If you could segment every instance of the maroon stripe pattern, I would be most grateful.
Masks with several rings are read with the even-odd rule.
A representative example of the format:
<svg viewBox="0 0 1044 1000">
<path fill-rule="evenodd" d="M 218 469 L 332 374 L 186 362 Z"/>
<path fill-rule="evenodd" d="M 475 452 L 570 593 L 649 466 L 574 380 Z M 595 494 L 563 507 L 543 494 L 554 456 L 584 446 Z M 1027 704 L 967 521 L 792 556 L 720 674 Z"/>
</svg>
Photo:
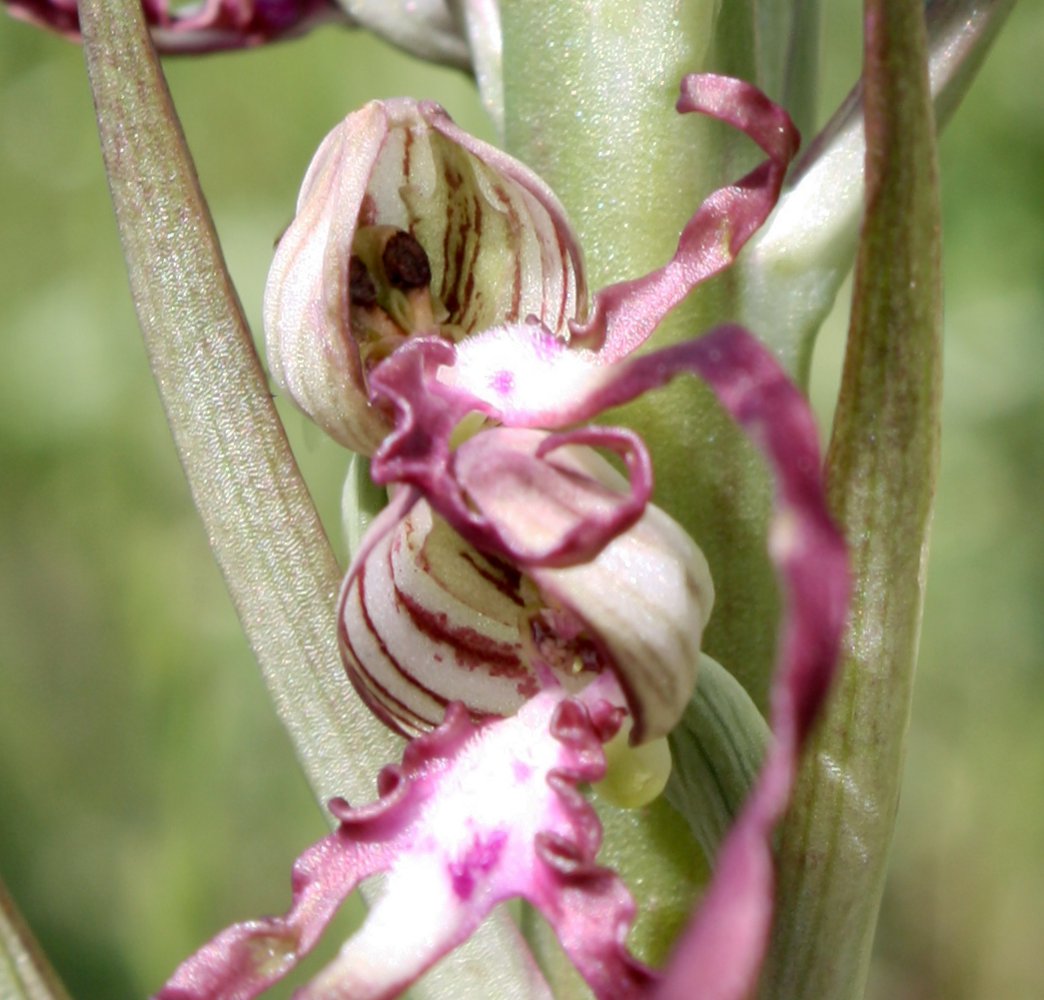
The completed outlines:
<svg viewBox="0 0 1044 1000">
<path fill-rule="evenodd" d="M 273 379 L 301 409 L 344 446 L 370 455 L 392 427 L 386 410 L 371 404 L 368 366 L 362 357 L 352 316 L 349 278 L 358 228 L 386 226 L 410 233 L 427 253 L 432 273 L 431 291 L 439 316 L 435 328 L 413 331 L 457 341 L 475 333 L 532 316 L 567 338 L 567 321 L 587 314 L 587 296 L 580 250 L 560 204 L 543 182 L 518 162 L 458 130 L 442 109 L 433 103 L 402 99 L 372 103 L 351 115 L 327 136 L 312 161 L 300 191 L 295 217 L 280 241 L 266 287 L 264 318 L 269 363 Z"/>
</svg>

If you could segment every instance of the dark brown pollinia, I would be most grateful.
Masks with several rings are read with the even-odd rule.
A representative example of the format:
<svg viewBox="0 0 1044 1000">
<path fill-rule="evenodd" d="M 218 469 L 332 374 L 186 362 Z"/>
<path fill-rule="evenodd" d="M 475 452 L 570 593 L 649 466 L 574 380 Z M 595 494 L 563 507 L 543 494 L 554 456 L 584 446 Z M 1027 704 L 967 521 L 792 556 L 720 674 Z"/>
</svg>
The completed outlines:
<svg viewBox="0 0 1044 1000">
<path fill-rule="evenodd" d="M 382 255 L 382 261 L 387 279 L 392 287 L 405 291 L 429 287 L 431 280 L 431 269 L 427 254 L 419 242 L 407 232 L 400 230 L 393 234 L 386 243 Z"/>
<path fill-rule="evenodd" d="M 371 307 L 377 304 L 377 291 L 373 280 L 365 264 L 359 256 L 354 255 L 350 257 L 349 268 L 349 298 L 352 305 L 367 307 Z"/>
</svg>

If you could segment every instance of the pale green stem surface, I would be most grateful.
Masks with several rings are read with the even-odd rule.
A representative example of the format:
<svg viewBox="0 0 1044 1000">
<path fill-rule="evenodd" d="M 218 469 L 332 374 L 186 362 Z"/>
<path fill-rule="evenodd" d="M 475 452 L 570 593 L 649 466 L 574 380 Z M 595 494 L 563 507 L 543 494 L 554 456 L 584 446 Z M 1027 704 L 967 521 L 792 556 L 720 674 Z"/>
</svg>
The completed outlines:
<svg viewBox="0 0 1044 1000">
<path fill-rule="evenodd" d="M 278 712 L 319 801 L 338 795 L 358 803 L 373 799 L 378 768 L 400 758 L 402 745 L 355 697 L 345 677 L 337 646 L 335 602 L 342 575 L 289 447 L 221 252 L 170 97 L 136 0 L 85 0 L 80 9 L 88 71 L 98 116 L 100 138 L 133 295 L 151 365 L 197 509 Z M 490 963 L 502 971 L 497 987 L 505 998 L 542 998 L 548 995 L 515 928 L 508 919 L 490 920 L 468 945 L 443 962 L 438 979 L 416 989 L 417 996 L 486 999 Z"/>
<path fill-rule="evenodd" d="M 753 5 L 726 5 L 717 24 L 719 5 L 709 0 L 665 0 L 643 3 L 597 0 L 581 4 L 568 0 L 503 0 L 502 9 L 506 146 L 547 180 L 565 204 L 585 250 L 591 288 L 645 274 L 671 258 L 681 230 L 704 197 L 728 179 L 738 176 L 759 156 L 753 145 L 721 124 L 674 112 L 680 80 L 686 73 L 727 69 L 753 78 Z M 655 500 L 682 523 L 707 554 L 718 596 L 705 638 L 706 649 L 740 679 L 759 706 L 764 706 L 775 641 L 778 594 L 764 544 L 770 494 L 760 458 L 718 407 L 711 394 L 688 378 L 607 416 L 636 428 L 650 445 L 655 466 Z M 690 338 L 733 314 L 734 290 L 727 276 L 715 280 L 676 309 L 652 339 L 655 347 Z"/>
<path fill-rule="evenodd" d="M 69 1000 L 68 995 L 17 909 L 4 884 L 0 880 L 0 997 L 4 1000 Z"/>
<path fill-rule="evenodd" d="M 941 354 L 940 224 L 934 122 L 928 73 L 924 16 L 921 0 L 867 0 L 864 87 L 866 130 L 866 216 L 857 263 L 854 302 L 841 390 L 827 462 L 829 499 L 851 545 L 854 591 L 839 683 L 801 773 L 794 802 L 781 830 L 776 927 L 760 993 L 765 1000 L 856 1000 L 863 992 L 895 816 L 921 618 L 927 546 L 938 463 Z"/>
</svg>

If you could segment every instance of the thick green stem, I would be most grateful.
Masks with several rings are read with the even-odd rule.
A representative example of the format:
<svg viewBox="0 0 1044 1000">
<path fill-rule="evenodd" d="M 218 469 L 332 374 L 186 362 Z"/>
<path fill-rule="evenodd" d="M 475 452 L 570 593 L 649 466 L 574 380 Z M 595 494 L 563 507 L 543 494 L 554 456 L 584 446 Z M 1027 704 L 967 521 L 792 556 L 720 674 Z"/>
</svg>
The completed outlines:
<svg viewBox="0 0 1044 1000">
<path fill-rule="evenodd" d="M 761 996 L 775 1000 L 850 1000 L 862 996 L 894 821 L 921 617 L 926 554 L 938 461 L 941 354 L 940 337 L 940 231 L 934 121 L 927 68 L 924 16 L 921 0 L 867 0 L 865 49 L 866 213 L 858 259 L 852 319 L 840 397 L 828 457 L 829 498 L 851 544 L 855 588 L 842 677 L 808 759 L 780 839 L 777 920 Z"/>
<path fill-rule="evenodd" d="M 674 112 L 680 80 L 686 73 L 727 69 L 753 78 L 753 6 L 748 3 L 730 5 L 718 22 L 719 5 L 708 0 L 638 3 L 603 0 L 580 4 L 567 0 L 504 0 L 502 7 L 506 139 L 509 150 L 542 174 L 564 201 L 585 248 L 592 287 L 644 274 L 671 258 L 681 229 L 705 195 L 758 158 L 754 148 L 719 124 Z M 708 650 L 743 682 L 759 705 L 764 705 L 775 637 L 776 589 L 764 547 L 769 495 L 761 464 L 744 438 L 721 413 L 711 395 L 692 382 L 683 380 L 610 416 L 636 428 L 651 446 L 656 468 L 656 500 L 685 526 L 707 553 L 719 600 L 704 641 Z M 734 314 L 734 287 L 725 275 L 688 299 L 664 323 L 653 340 L 657 346 L 693 337 L 711 325 Z"/>
</svg>

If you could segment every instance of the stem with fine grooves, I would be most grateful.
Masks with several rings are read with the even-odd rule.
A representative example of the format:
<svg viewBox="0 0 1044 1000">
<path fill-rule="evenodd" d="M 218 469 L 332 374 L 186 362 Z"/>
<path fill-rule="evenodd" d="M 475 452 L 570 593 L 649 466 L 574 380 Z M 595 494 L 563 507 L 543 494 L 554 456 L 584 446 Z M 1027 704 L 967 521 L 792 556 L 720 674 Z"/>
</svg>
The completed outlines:
<svg viewBox="0 0 1044 1000">
<path fill-rule="evenodd" d="M 853 1000 L 862 996 L 894 822 L 920 626 L 927 545 L 937 475 L 941 387 L 940 228 L 934 120 L 928 72 L 924 15 L 921 0 L 867 0 L 864 83 L 866 131 L 866 213 L 857 265 L 852 317 L 840 396 L 827 461 L 829 499 L 851 545 L 855 587 L 840 682 L 803 768 L 794 801 L 780 833 L 777 919 L 762 985 L 762 1000 Z"/>
<path fill-rule="evenodd" d="M 377 770 L 400 757 L 402 743 L 376 721 L 351 690 L 340 662 L 334 607 L 341 574 L 287 441 L 223 258 L 181 129 L 136 0 L 83 0 L 80 11 L 86 61 L 97 113 L 100 138 L 133 295 L 150 362 L 193 498 L 278 712 L 319 801 L 340 795 L 358 803 L 372 799 Z M 515 927 L 504 915 L 487 922 L 473 940 L 441 964 L 440 976 L 414 988 L 417 997 L 483 1000 L 490 962 L 498 965 L 505 998 L 543 1000 L 548 994 Z"/>
</svg>

